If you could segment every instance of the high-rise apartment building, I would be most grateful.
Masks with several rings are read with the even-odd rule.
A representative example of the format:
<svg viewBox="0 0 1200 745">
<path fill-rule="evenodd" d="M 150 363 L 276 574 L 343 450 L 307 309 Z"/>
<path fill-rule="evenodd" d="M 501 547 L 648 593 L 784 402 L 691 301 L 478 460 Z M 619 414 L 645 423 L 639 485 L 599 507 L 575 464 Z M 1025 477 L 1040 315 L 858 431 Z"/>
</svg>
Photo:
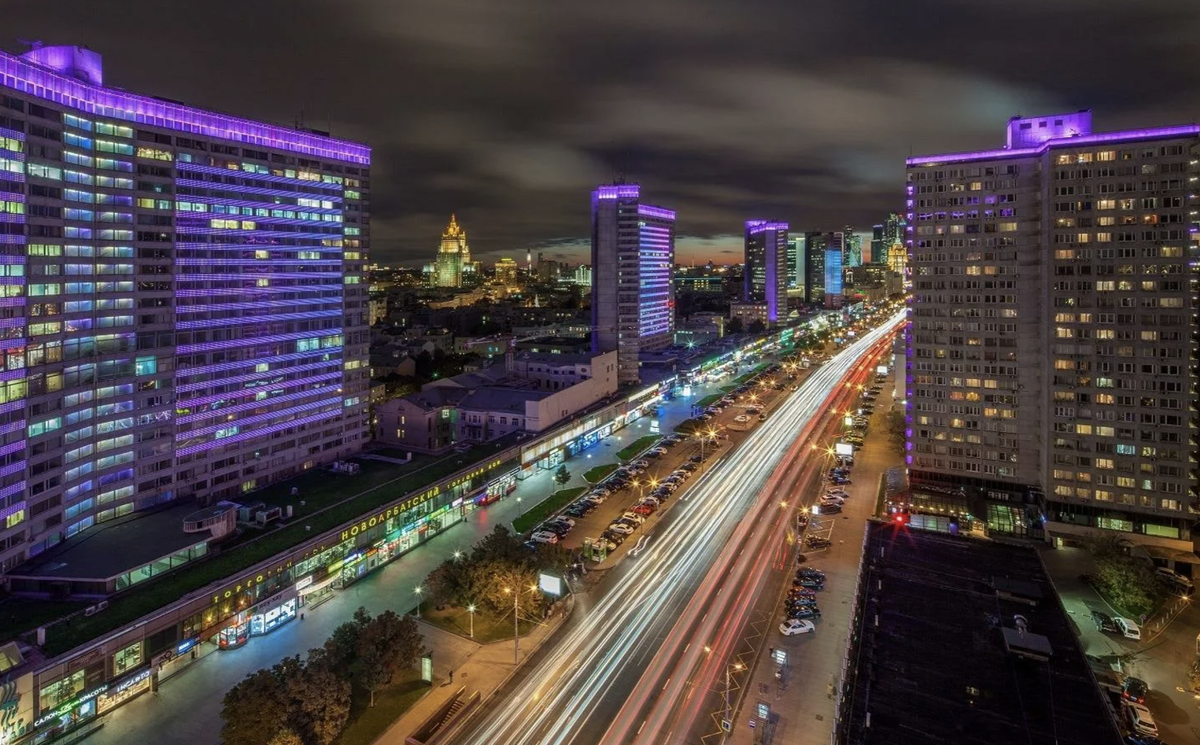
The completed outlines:
<svg viewBox="0 0 1200 745">
<path fill-rule="evenodd" d="M 805 275 L 804 300 L 806 304 L 821 304 L 824 300 L 825 274 L 825 257 L 828 234 L 819 232 L 806 232 L 804 238 Z"/>
<path fill-rule="evenodd" d="M 450 222 L 442 235 L 433 268 L 432 282 L 437 287 L 457 288 L 462 286 L 464 274 L 472 274 L 474 268 L 471 261 L 469 247 L 465 230 L 457 223 L 455 215 L 451 215 Z"/>
<path fill-rule="evenodd" d="M 496 261 L 494 267 L 496 281 L 501 284 L 506 284 L 510 285 L 516 283 L 519 267 L 517 263 L 514 259 L 507 257 L 503 257 Z"/>
<path fill-rule="evenodd" d="M 6 331 L 0 387 L 0 572 L 95 525 L 143 508 L 183 498 L 214 500 L 236 495 L 358 450 L 366 436 L 368 395 L 366 259 L 370 149 L 307 131 L 268 125 L 103 86 L 101 56 L 75 47 L 41 47 L 19 57 L 0 53 L 0 260 L 4 267 L 0 320 Z"/>
<path fill-rule="evenodd" d="M 592 194 L 592 229 L 591 252 L 592 280 L 592 344 L 594 353 L 618 350 L 618 379 L 622 384 L 639 382 L 639 353 L 663 349 L 672 343 L 675 325 L 673 284 L 675 211 L 642 203 L 639 184 L 616 183 L 598 187 Z"/>
<path fill-rule="evenodd" d="M 752 220 L 745 222 L 743 288 L 742 299 L 744 303 L 766 303 L 768 323 L 776 323 L 787 314 L 788 223 Z"/>
<path fill-rule="evenodd" d="M 1050 537 L 1068 537 L 1096 528 L 1121 531 L 1156 550 L 1192 552 L 1192 526 L 1196 521 L 1197 355 L 1197 160 L 1200 156 L 1200 127 L 1192 125 L 1093 134 L 1090 111 L 1010 120 L 1004 149 L 909 158 L 907 196 L 909 270 L 913 283 L 908 340 L 908 462 L 914 482 L 940 482 L 962 487 L 975 513 L 995 532 L 1041 535 L 1041 509 Z"/>
</svg>

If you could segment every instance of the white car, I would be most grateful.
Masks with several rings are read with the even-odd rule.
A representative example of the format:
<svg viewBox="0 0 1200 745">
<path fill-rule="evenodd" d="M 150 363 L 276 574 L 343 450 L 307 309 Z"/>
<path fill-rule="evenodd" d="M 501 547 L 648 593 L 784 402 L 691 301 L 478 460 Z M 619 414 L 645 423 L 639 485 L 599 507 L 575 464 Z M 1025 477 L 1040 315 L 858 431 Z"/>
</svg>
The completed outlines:
<svg viewBox="0 0 1200 745">
<path fill-rule="evenodd" d="M 749 417 L 745 415 L 737 415 L 733 421 L 737 423 L 745 423 L 749 421 Z"/>
<path fill-rule="evenodd" d="M 648 452 L 655 454 L 660 455 L 658 456 L 664 455 L 668 452 L 666 448 L 660 446 L 652 449 Z"/>
<path fill-rule="evenodd" d="M 632 520 L 640 524 L 645 522 L 645 517 L 635 512 L 627 511 L 620 517 Z"/>
<path fill-rule="evenodd" d="M 844 505 L 845 501 L 844 497 L 832 495 L 823 496 L 820 501 L 822 505 L 837 505 L 839 506 Z"/>
<path fill-rule="evenodd" d="M 555 521 L 564 523 L 571 527 L 575 527 L 576 521 L 569 517 L 562 515 L 558 515 L 553 518 L 554 522 Z"/>
<path fill-rule="evenodd" d="M 531 540 L 537 543 L 550 544 L 556 544 L 560 541 L 558 535 L 550 531 L 540 531 L 533 534 L 532 533 Z"/>
<path fill-rule="evenodd" d="M 590 539 L 584 538 L 585 543 L 590 540 L 595 547 L 603 547 L 606 551 L 611 552 L 615 551 L 618 547 L 616 543 L 607 540 L 603 538 L 595 539 Z"/>
<path fill-rule="evenodd" d="M 591 493 L 598 496 L 605 497 L 609 496 L 612 492 L 609 488 L 601 486 L 596 488 Z"/>
<path fill-rule="evenodd" d="M 1124 637 L 1135 640 L 1141 640 L 1140 627 L 1131 620 L 1121 617 L 1115 617 L 1114 622 L 1118 629 Z"/>
<path fill-rule="evenodd" d="M 815 626 L 810 620 L 792 619 L 786 619 L 780 625 L 779 630 L 785 636 L 797 635 L 815 632 Z"/>
<path fill-rule="evenodd" d="M 649 467 L 650 464 L 647 460 L 641 459 L 636 461 L 633 461 L 631 465 L 644 470 Z"/>
<path fill-rule="evenodd" d="M 610 524 L 607 529 L 616 533 L 623 535 L 631 535 L 634 531 L 634 529 L 628 525 L 621 523 L 613 522 L 615 523 Z"/>
<path fill-rule="evenodd" d="M 1157 724 L 1147 706 L 1130 701 L 1125 701 L 1125 712 L 1131 729 L 1137 734 L 1154 737 L 1158 736 Z"/>
</svg>

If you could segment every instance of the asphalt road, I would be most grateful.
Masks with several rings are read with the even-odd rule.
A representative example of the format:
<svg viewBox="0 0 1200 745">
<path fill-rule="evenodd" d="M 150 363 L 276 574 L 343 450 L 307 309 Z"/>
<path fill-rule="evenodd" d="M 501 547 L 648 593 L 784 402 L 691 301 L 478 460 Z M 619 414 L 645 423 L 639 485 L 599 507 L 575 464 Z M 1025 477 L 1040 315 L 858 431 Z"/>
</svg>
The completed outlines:
<svg viewBox="0 0 1200 745">
<path fill-rule="evenodd" d="M 810 375 L 800 388 L 785 401 L 738 447 L 676 497 L 677 503 L 662 518 L 641 528 L 650 537 L 645 548 L 613 569 L 596 590 L 578 599 L 574 616 L 484 709 L 486 713 L 453 739 L 457 743 L 600 743 L 610 725 L 639 725 L 622 712 L 626 700 L 641 683 L 647 669 L 678 665 L 682 659 L 693 660 L 701 643 L 681 638 L 676 626 L 696 597 L 712 597 L 728 592 L 749 603 L 758 586 L 720 586 L 722 571 L 712 572 L 719 561 L 722 569 L 734 560 L 746 570 L 746 562 L 730 556 L 729 547 L 761 539 L 771 520 L 757 526 L 746 515 L 763 513 L 760 497 L 767 485 L 778 479 L 782 460 L 796 458 L 793 446 L 804 427 L 824 413 L 824 402 L 871 345 L 893 329 L 893 325 L 870 333 Z M 687 701 L 692 693 L 675 680 L 671 700 Z M 705 616 L 693 620 L 707 630 L 722 620 Z M 670 653 L 660 655 L 660 648 L 670 639 Z"/>
</svg>

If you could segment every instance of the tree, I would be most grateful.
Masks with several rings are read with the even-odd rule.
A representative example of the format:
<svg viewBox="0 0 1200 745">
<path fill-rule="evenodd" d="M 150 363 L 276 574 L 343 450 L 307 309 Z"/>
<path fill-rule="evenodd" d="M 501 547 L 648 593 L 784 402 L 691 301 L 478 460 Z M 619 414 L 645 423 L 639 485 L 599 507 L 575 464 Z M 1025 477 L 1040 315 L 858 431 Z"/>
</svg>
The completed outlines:
<svg viewBox="0 0 1200 745">
<path fill-rule="evenodd" d="M 749 324 L 748 333 L 757 335 L 766 332 L 766 324 L 760 319 L 755 319 Z"/>
<path fill-rule="evenodd" d="M 431 601 L 439 611 L 447 604 L 461 605 L 467 588 L 463 562 L 457 559 L 451 558 L 444 561 L 429 574 L 425 582 Z"/>
<path fill-rule="evenodd" d="M 471 564 L 495 561 L 518 562 L 525 558 L 528 552 L 524 547 L 521 539 L 509 531 L 505 526 L 499 524 L 494 527 L 493 531 L 476 543 L 471 555 Z"/>
<path fill-rule="evenodd" d="M 571 478 L 570 474 L 565 464 L 559 466 L 554 475 L 554 481 L 560 485 L 565 485 Z"/>
<path fill-rule="evenodd" d="M 290 728 L 296 732 L 307 745 L 330 745 L 341 733 L 349 718 L 351 702 L 351 683 L 327 664 L 327 659 L 323 650 L 313 650 L 310 654 L 307 664 L 291 673 L 283 682 L 284 697 L 288 703 Z"/>
<path fill-rule="evenodd" d="M 407 615 L 400 616 L 389 609 L 373 619 L 363 627 L 358 646 L 358 654 L 361 665 L 359 681 L 370 694 L 369 706 L 374 707 L 375 693 L 390 682 L 397 671 L 413 665 L 423 645 L 423 640 L 415 620 Z"/>
<path fill-rule="evenodd" d="M 359 637 L 363 627 L 370 619 L 370 615 L 364 607 L 360 607 L 355 613 L 352 620 L 338 625 L 323 646 L 323 663 L 341 677 L 348 678 L 351 665 L 354 661 L 357 651 Z"/>
<path fill-rule="evenodd" d="M 287 715 L 287 706 L 279 684 L 279 680 L 272 670 L 261 669 L 250 674 L 226 693 L 223 700 L 221 738 L 222 745 L 258 745 L 276 736 L 284 727 Z"/>
<path fill-rule="evenodd" d="M 738 334 L 744 331 L 742 319 L 737 317 L 735 317 L 730 319 L 725 328 L 726 333 L 731 334 Z"/>
<path fill-rule="evenodd" d="M 1097 570 L 1093 578 L 1096 589 L 1110 602 L 1129 615 L 1135 617 L 1152 612 L 1162 600 L 1165 594 L 1165 587 L 1156 578 L 1151 563 L 1129 555 L 1127 540 L 1110 531 L 1095 531 L 1082 541 L 1095 560 Z"/>
<path fill-rule="evenodd" d="M 285 727 L 275 734 L 267 743 L 267 745 L 306 745 L 301 738 L 295 731 L 290 728 Z"/>
</svg>

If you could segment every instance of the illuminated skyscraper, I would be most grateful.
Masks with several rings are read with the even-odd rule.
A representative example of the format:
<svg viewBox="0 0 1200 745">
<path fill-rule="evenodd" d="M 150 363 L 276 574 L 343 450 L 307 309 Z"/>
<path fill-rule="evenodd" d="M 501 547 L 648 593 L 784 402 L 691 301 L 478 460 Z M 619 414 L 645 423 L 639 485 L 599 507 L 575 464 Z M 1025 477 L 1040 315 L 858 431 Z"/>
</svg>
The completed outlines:
<svg viewBox="0 0 1200 745">
<path fill-rule="evenodd" d="M 824 308 L 835 309 L 843 306 L 843 263 L 844 249 L 835 242 L 830 243 L 825 249 L 823 299 Z M 834 232 L 834 236 L 843 235 Z"/>
<path fill-rule="evenodd" d="M 963 488 L 970 511 L 997 533 L 1069 538 L 1098 529 L 1123 531 L 1131 541 L 1150 543 L 1153 556 L 1193 555 L 1193 505 L 1198 497 L 1195 442 L 1198 435 L 1197 390 L 1196 267 L 1200 257 L 1196 189 L 1200 128 L 1192 125 L 1093 134 L 1090 111 L 1011 120 L 1004 149 L 908 158 L 907 213 L 912 290 L 908 332 L 907 453 L 914 484 L 937 482 Z"/>
<path fill-rule="evenodd" d="M 781 314 L 786 316 L 787 300 L 787 285 L 788 223 L 753 220 L 745 223 L 745 258 L 742 299 L 746 303 L 766 303 L 768 322 L 777 323 Z"/>
<path fill-rule="evenodd" d="M 497 282 L 503 284 L 512 284 L 516 283 L 519 266 L 514 259 L 508 257 L 504 257 L 496 261 L 495 266 L 495 277 Z"/>
<path fill-rule="evenodd" d="M 621 383 L 637 383 L 639 379 L 638 357 L 640 352 L 661 349 L 672 344 L 674 329 L 674 290 L 673 281 L 675 211 L 642 203 L 639 184 L 616 183 L 598 187 L 592 194 L 592 231 L 591 254 L 592 278 L 592 345 L 595 352 L 618 351 L 618 376 Z"/>
<path fill-rule="evenodd" d="M 802 265 L 804 237 L 798 234 L 789 237 L 787 243 L 787 254 L 786 258 L 787 264 L 786 279 L 788 289 L 794 289 L 800 287 L 803 279 L 801 264 Z"/>
<path fill-rule="evenodd" d="M 455 215 L 451 215 L 450 221 L 442 236 L 436 258 L 433 279 L 435 286 L 456 288 L 462 286 L 464 273 L 472 272 L 470 253 L 465 231 L 457 224 Z"/>
<path fill-rule="evenodd" d="M 359 450 L 366 435 L 368 394 L 366 254 L 370 148 L 306 131 L 268 125 L 103 86 L 100 55 L 74 47 L 41 47 L 19 57 L 0 53 L 0 250 L 3 261 L 3 379 L 0 384 L 3 465 L 0 480 L 0 572 L 90 527 L 143 508 L 181 498 L 226 499 Z"/>
<path fill-rule="evenodd" d="M 825 250 L 829 234 L 818 232 L 807 232 L 804 238 L 805 275 L 804 290 L 804 302 L 809 305 L 822 303 L 824 298 L 825 276 Z"/>
</svg>

